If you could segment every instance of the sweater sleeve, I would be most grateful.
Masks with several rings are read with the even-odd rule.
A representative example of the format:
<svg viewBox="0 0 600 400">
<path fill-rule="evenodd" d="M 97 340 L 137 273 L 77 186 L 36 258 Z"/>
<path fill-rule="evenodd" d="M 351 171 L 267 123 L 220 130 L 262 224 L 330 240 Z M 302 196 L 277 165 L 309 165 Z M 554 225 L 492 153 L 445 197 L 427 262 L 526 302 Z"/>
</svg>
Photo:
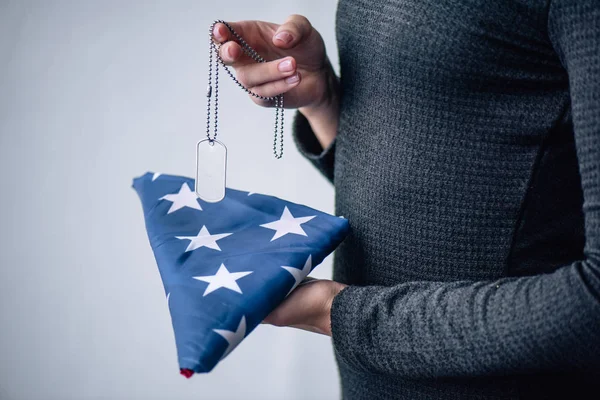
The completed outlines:
<svg viewBox="0 0 600 400">
<path fill-rule="evenodd" d="M 562 267 L 551 273 L 525 277 L 508 277 L 493 281 L 427 282 L 410 282 L 391 287 L 349 286 L 334 298 L 331 314 L 331 320 L 334 348 L 341 362 L 356 370 L 384 374 L 391 374 L 414 378 L 484 376 L 571 369 L 599 370 L 600 366 L 600 46 L 600 0 L 551 0 L 548 22 L 551 41 L 568 73 L 574 133 L 584 198 L 583 207 L 586 239 L 583 259 Z"/>
<path fill-rule="evenodd" d="M 333 184 L 333 180 L 335 147 L 336 139 L 324 150 L 315 135 L 308 121 L 304 115 L 297 110 L 293 122 L 292 131 L 293 137 L 296 145 L 301 154 L 306 158 Z"/>
</svg>

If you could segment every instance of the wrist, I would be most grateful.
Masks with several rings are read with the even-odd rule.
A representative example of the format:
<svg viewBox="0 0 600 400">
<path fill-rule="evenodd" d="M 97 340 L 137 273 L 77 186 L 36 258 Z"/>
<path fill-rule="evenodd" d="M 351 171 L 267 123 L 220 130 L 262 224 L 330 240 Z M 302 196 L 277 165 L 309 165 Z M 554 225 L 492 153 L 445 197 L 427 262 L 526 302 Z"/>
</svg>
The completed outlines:
<svg viewBox="0 0 600 400">
<path fill-rule="evenodd" d="M 339 108 L 340 87 L 339 80 L 333 69 L 331 64 L 328 59 L 326 62 L 326 66 L 323 72 L 324 89 L 322 95 L 318 97 L 314 103 L 299 108 L 299 111 L 309 120 L 323 117 L 324 116 L 337 116 Z"/>
<path fill-rule="evenodd" d="M 331 321 L 331 312 L 334 299 L 340 292 L 348 286 L 344 284 L 338 282 L 332 281 L 333 284 L 331 290 L 331 294 L 326 304 L 326 310 L 325 314 L 324 323 L 321 329 L 323 333 L 331 337 L 332 336 Z"/>
<path fill-rule="evenodd" d="M 299 108 L 299 112 L 305 116 L 309 123 L 315 136 L 323 149 L 327 149 L 334 140 L 337 134 L 340 108 L 340 86 L 339 81 L 328 60 L 327 65 L 324 71 L 325 76 L 323 77 L 325 89 L 321 97 L 312 104 L 304 107 Z"/>
</svg>

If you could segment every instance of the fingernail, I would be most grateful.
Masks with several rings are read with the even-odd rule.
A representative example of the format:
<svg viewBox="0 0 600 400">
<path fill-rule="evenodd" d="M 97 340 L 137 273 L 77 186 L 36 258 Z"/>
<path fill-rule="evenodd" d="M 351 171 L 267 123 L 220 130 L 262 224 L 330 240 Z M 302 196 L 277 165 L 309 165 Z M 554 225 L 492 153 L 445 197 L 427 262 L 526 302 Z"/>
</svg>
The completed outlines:
<svg viewBox="0 0 600 400">
<path fill-rule="evenodd" d="M 223 36 L 220 33 L 217 27 L 215 26 L 213 30 L 213 34 L 216 39 L 220 41 L 221 40 L 223 40 Z"/>
<path fill-rule="evenodd" d="M 281 72 L 289 72 L 293 70 L 293 66 L 291 60 L 288 59 L 283 61 L 278 64 L 278 70 Z"/>
<path fill-rule="evenodd" d="M 231 50 L 231 46 L 226 46 L 226 49 L 225 49 L 227 56 L 231 59 L 233 59 L 232 51 Z"/>
<path fill-rule="evenodd" d="M 285 82 L 289 84 L 293 84 L 299 81 L 299 75 L 297 74 L 294 75 L 289 77 L 285 79 Z"/>
<path fill-rule="evenodd" d="M 287 31 L 284 31 L 280 32 L 275 35 L 275 38 L 282 41 L 287 44 L 288 43 L 290 43 L 293 39 L 292 35 L 288 32 Z"/>
</svg>

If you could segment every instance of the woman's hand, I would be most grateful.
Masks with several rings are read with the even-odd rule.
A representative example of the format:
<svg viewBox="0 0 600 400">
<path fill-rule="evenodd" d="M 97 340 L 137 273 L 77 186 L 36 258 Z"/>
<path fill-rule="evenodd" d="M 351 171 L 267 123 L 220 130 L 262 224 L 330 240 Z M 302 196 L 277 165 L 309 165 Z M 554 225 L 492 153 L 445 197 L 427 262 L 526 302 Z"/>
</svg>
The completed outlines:
<svg viewBox="0 0 600 400">
<path fill-rule="evenodd" d="M 227 27 L 221 23 L 216 24 L 213 31 L 214 40 L 221 44 L 220 55 L 224 63 L 233 67 L 240 83 L 250 90 L 261 96 L 268 97 L 285 94 L 284 107 L 289 108 L 299 108 L 300 112 L 306 116 L 323 148 L 327 147 L 333 140 L 337 132 L 339 109 L 339 82 L 326 55 L 323 39 L 306 18 L 299 15 L 292 15 L 281 25 L 260 21 L 245 21 L 229 23 L 236 32 L 268 62 L 257 63 L 245 54 Z M 251 96 L 253 101 L 262 106 L 274 106 L 274 102 L 265 101 Z"/>
<path fill-rule="evenodd" d="M 309 278 L 300 285 L 262 322 L 278 326 L 288 326 L 326 335 L 331 336 L 331 318 L 330 320 L 331 307 L 334 298 L 346 285 L 329 280 L 320 280 Z"/>
<path fill-rule="evenodd" d="M 213 35 L 216 41 L 222 43 L 220 54 L 225 64 L 233 66 L 238 79 L 245 87 L 262 96 L 271 97 L 285 93 L 285 106 L 290 108 L 315 107 L 324 102 L 329 95 L 327 74 L 331 72 L 329 63 L 326 56 L 324 42 L 319 32 L 314 29 L 305 17 L 298 15 L 291 15 L 283 25 L 260 21 L 246 21 L 230 23 L 233 29 L 266 60 L 272 60 L 265 63 L 257 63 L 245 54 L 227 27 L 220 23 L 215 25 Z M 251 97 L 258 105 L 271 106 L 273 102 L 267 102 Z"/>
</svg>

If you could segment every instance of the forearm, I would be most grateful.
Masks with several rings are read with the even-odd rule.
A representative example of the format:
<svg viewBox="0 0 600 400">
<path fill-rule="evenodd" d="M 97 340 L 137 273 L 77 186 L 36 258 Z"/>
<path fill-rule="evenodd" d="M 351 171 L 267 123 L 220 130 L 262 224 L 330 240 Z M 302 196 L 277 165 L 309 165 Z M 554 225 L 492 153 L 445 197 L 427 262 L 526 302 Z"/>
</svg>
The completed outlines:
<svg viewBox="0 0 600 400">
<path fill-rule="evenodd" d="M 600 367 L 600 301 L 600 288 L 599 269 L 596 261 L 588 260 L 564 267 L 551 274 L 528 277 L 502 279 L 492 282 L 411 282 L 393 287 L 351 286 L 343 291 L 334 299 L 331 318 L 334 347 L 344 361 L 357 369 L 375 373 L 391 374 L 414 378 L 510 375 L 543 371 L 583 369 L 592 370 Z"/>
<path fill-rule="evenodd" d="M 328 148 L 334 140 L 336 136 L 338 127 L 339 115 L 340 87 L 339 80 L 334 71 L 329 61 L 327 61 L 327 67 L 324 73 L 326 77 L 325 81 L 327 86 L 322 99 L 317 100 L 314 105 L 299 108 L 299 110 L 307 119 L 312 129 L 315 136 L 323 149 Z"/>
</svg>

